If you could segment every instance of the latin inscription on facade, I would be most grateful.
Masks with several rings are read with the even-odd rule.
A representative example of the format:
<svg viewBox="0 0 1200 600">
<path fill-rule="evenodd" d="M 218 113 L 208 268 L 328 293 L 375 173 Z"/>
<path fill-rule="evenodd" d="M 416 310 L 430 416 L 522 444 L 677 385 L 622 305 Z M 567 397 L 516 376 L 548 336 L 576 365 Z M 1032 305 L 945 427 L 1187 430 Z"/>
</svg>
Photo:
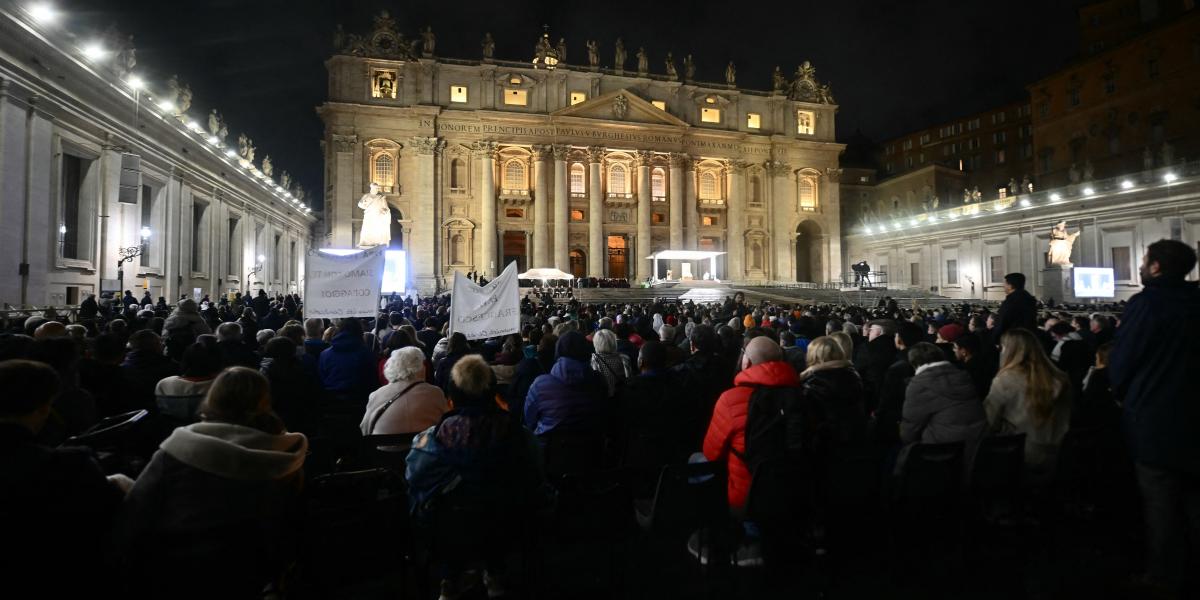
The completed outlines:
<svg viewBox="0 0 1200 600">
<path fill-rule="evenodd" d="M 571 138 L 609 142 L 627 142 L 641 144 L 660 144 L 704 151 L 714 150 L 732 153 L 766 156 L 770 156 L 770 147 L 765 145 L 747 145 L 736 142 L 691 139 L 682 135 L 620 131 L 611 131 L 600 129 L 586 129 L 575 127 L 506 125 L 487 123 L 468 123 L 448 121 L 440 121 L 438 127 L 439 133 L 462 133 L 488 135 Z"/>
</svg>

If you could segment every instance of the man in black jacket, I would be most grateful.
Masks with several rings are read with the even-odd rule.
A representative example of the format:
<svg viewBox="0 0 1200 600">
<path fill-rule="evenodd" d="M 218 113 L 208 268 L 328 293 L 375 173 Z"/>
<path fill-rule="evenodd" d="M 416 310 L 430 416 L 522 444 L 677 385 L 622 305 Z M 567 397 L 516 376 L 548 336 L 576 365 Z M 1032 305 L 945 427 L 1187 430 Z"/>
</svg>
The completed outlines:
<svg viewBox="0 0 1200 600">
<path fill-rule="evenodd" d="M 1123 399 L 1123 422 L 1143 499 L 1147 535 L 1146 584 L 1169 587 L 1179 598 L 1189 572 L 1195 578 L 1200 557 L 1200 407 L 1195 388 L 1195 371 L 1200 362 L 1200 292 L 1195 281 L 1184 280 L 1196 265 L 1196 253 L 1187 245 L 1179 241 L 1161 240 L 1148 246 L 1140 271 L 1144 291 L 1134 296 L 1123 311 L 1109 368 L 1113 390 Z"/>
<path fill-rule="evenodd" d="M 1037 301 L 1030 293 L 1025 290 L 1026 278 L 1023 273 L 1011 273 L 1004 276 L 1004 286 L 1006 297 L 999 307 L 992 332 L 994 344 L 998 345 L 1003 334 L 1009 330 L 1017 328 L 1024 328 L 1034 332 L 1036 327 Z"/>
<path fill-rule="evenodd" d="M 20 581 L 36 583 L 41 595 L 48 597 L 81 597 L 95 595 L 111 583 L 111 577 L 105 577 L 103 557 L 108 554 L 109 529 L 124 495 L 120 487 L 132 484 L 130 480 L 115 475 L 112 481 L 107 479 L 90 452 L 80 448 L 53 448 L 36 443 L 35 438 L 51 414 L 52 401 L 59 391 L 58 375 L 48 365 L 26 360 L 8 360 L 0 363 L 0 444 L 0 514 L 5 518 L 5 537 L 11 546 L 2 571 L 11 575 L 2 586 L 11 591 Z M 65 571 L 62 559 L 69 557 L 69 571 Z"/>
<path fill-rule="evenodd" d="M 734 376 L 733 367 L 720 353 L 719 339 L 711 326 L 697 325 L 693 330 L 691 341 L 691 354 L 687 360 L 672 369 L 678 383 L 678 387 L 681 397 L 689 399 L 690 403 L 687 414 L 683 416 L 694 432 L 693 447 L 698 447 L 702 441 L 718 397 L 732 385 Z"/>
<path fill-rule="evenodd" d="M 875 421 L 874 438 L 881 442 L 897 442 L 899 433 L 899 429 L 908 381 L 914 376 L 914 368 L 909 362 L 908 350 L 923 340 L 924 333 L 918 325 L 908 321 L 903 321 L 897 324 L 897 330 L 893 338 L 893 343 L 896 350 L 895 361 L 885 370 L 878 407 L 875 412 Z"/>
</svg>

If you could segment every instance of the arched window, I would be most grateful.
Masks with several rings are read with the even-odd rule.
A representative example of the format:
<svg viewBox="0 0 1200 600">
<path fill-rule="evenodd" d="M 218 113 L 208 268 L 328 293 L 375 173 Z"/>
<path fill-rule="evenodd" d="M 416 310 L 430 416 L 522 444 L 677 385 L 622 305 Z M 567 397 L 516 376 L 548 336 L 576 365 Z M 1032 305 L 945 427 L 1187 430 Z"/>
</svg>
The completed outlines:
<svg viewBox="0 0 1200 600">
<path fill-rule="evenodd" d="M 720 199 L 717 174 L 712 171 L 705 171 L 700 174 L 699 185 L 699 195 L 700 199 Z"/>
<path fill-rule="evenodd" d="M 608 192 L 614 194 L 624 194 L 628 193 L 628 181 L 626 167 L 621 164 L 612 164 L 609 169 Z"/>
<path fill-rule="evenodd" d="M 666 195 L 666 181 L 664 169 L 660 167 L 655 167 L 651 173 L 651 185 L 652 197 L 659 198 L 664 198 Z"/>
<path fill-rule="evenodd" d="M 817 188 L 816 178 L 811 176 L 801 176 L 799 180 L 799 206 L 801 210 L 808 211 L 815 211 L 818 205 Z"/>
<path fill-rule="evenodd" d="M 586 193 L 585 184 L 585 171 L 584 166 L 580 163 L 575 163 L 571 165 L 570 174 L 570 194 L 582 194 Z"/>
<path fill-rule="evenodd" d="M 464 236 L 459 233 L 455 233 L 451 239 L 451 263 L 458 265 L 465 264 L 464 260 L 466 252 L 466 242 Z"/>
<path fill-rule="evenodd" d="M 391 155 L 385 152 L 381 152 L 375 156 L 373 171 L 373 181 L 378 184 L 388 192 L 395 183 L 395 160 Z"/>
<path fill-rule="evenodd" d="M 510 190 L 527 190 L 526 173 L 525 165 L 520 160 L 515 159 L 505 162 L 502 188 Z"/>
<path fill-rule="evenodd" d="M 466 170 L 465 161 L 459 158 L 455 158 L 451 160 L 450 171 L 450 180 L 452 189 L 466 189 Z"/>
<path fill-rule="evenodd" d="M 761 178 L 757 175 L 752 175 L 750 178 L 750 196 L 749 200 L 751 204 L 762 204 L 762 185 Z"/>
</svg>

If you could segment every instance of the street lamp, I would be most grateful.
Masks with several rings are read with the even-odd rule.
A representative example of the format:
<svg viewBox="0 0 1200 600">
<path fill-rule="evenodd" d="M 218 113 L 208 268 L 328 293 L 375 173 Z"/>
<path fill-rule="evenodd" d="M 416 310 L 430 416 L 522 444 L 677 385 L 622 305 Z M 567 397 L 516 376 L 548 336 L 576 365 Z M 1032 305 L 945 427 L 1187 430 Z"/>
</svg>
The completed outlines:
<svg viewBox="0 0 1200 600">
<path fill-rule="evenodd" d="M 263 269 L 263 265 L 265 261 L 265 256 L 261 254 L 257 256 L 257 263 L 247 272 L 246 281 L 246 291 L 248 295 L 250 291 L 250 281 L 252 276 L 258 273 Z"/>
<path fill-rule="evenodd" d="M 148 243 L 151 235 L 151 231 L 149 227 L 141 227 L 140 234 L 141 243 L 137 246 L 121 247 L 118 252 L 119 258 L 117 265 L 118 270 L 119 294 L 124 294 L 123 275 L 123 264 L 132 260 L 140 256 L 148 250 Z"/>
</svg>

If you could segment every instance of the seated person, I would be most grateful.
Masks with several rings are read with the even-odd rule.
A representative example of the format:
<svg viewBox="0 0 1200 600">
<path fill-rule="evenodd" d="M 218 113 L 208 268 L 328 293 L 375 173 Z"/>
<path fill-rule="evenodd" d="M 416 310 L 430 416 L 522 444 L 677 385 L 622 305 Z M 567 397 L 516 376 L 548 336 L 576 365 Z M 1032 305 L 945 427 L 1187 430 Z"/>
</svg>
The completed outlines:
<svg viewBox="0 0 1200 600">
<path fill-rule="evenodd" d="M 218 375 L 200 408 L 201 422 L 177 428 L 161 445 L 129 492 L 116 533 L 126 566 L 137 572 L 130 582 L 140 596 L 173 597 L 186 591 L 188 595 L 214 597 L 249 596 L 259 594 L 265 585 L 276 579 L 291 560 L 302 513 L 299 494 L 303 478 L 302 468 L 308 446 L 305 435 L 285 432 L 282 422 L 271 412 L 268 380 L 256 371 L 235 366 Z"/>
<path fill-rule="evenodd" d="M 106 580 L 102 556 L 106 555 L 108 534 L 124 494 L 120 486 L 129 483 L 128 478 L 117 476 L 107 480 L 90 451 L 82 448 L 53 448 L 36 443 L 35 438 L 50 417 L 53 401 L 60 388 L 56 372 L 46 364 L 25 360 L 6 360 L 0 365 L 0 450 L 0 516 L 5 524 L 5 537 L 11 544 L 9 558 L 3 560 L 5 572 L 16 574 L 26 583 L 36 583 L 41 595 L 48 597 L 91 597 L 104 590 Z M 14 584 L 11 579 L 4 583 L 5 588 Z"/>
<path fill-rule="evenodd" d="M 549 507 L 552 497 L 542 472 L 540 451 L 531 433 L 504 412 L 497 404 L 491 370 L 480 355 L 466 355 L 451 369 L 448 393 L 451 410 L 443 415 L 439 423 L 418 435 L 408 456 L 406 476 L 411 510 L 419 522 L 431 522 L 439 510 L 453 510 L 457 518 L 472 519 L 473 542 L 485 556 L 467 557 L 454 564 L 445 565 L 447 573 L 441 584 L 443 598 L 455 598 L 472 584 L 466 571 L 472 558 L 484 559 L 488 568 L 484 576 L 490 598 L 503 593 L 497 569 L 501 565 L 506 544 L 520 537 L 513 527 L 526 519 L 513 517 Z"/>
<path fill-rule="evenodd" d="M 901 442 L 946 443 L 964 441 L 971 447 L 983 436 L 987 423 L 982 404 L 969 374 L 946 360 L 942 349 L 928 342 L 919 342 L 908 351 L 908 359 L 916 372 L 906 388 L 900 427 Z"/>
<path fill-rule="evenodd" d="M 172 419 L 186 423 L 192 423 L 199 419 L 198 410 L 208 391 L 221 369 L 221 360 L 216 351 L 203 343 L 198 342 L 190 345 L 183 353 L 181 364 L 182 375 L 163 378 L 157 385 L 155 391 L 157 408 L 161 414 Z"/>
<path fill-rule="evenodd" d="M 426 382 L 425 356 L 421 349 L 411 346 L 394 350 L 384 365 L 384 374 L 389 383 L 372 393 L 369 398 L 361 427 L 363 435 L 411 433 L 423 431 L 437 424 L 449 408 L 441 389 Z"/>
</svg>

